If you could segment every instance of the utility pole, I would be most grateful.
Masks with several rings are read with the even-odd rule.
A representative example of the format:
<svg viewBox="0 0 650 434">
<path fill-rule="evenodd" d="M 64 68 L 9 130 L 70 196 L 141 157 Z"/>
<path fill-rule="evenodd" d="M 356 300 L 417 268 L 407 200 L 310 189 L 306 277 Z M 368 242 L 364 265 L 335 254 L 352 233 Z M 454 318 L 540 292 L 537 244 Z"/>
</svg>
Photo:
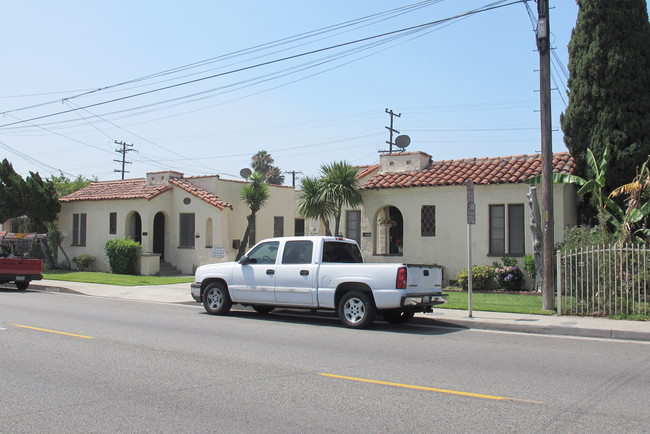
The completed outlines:
<svg viewBox="0 0 650 434">
<path fill-rule="evenodd" d="M 393 126 L 393 122 L 394 116 L 401 117 L 401 113 L 397 114 L 395 114 L 392 110 L 391 108 L 390 112 L 387 107 L 384 111 L 390 115 L 390 127 L 384 127 L 389 130 L 390 134 L 390 140 L 385 142 L 390 145 L 389 146 L 389 154 L 392 154 L 392 148 L 394 144 L 393 141 L 393 133 L 395 133 L 399 134 L 400 132 L 394 129 Z"/>
<path fill-rule="evenodd" d="M 292 175 L 292 185 L 295 189 L 296 174 L 302 174 L 302 172 L 293 170 L 295 171 L 286 171 L 283 173 L 291 173 Z"/>
<path fill-rule="evenodd" d="M 555 285 L 553 260 L 554 238 L 553 189 L 552 175 L 553 171 L 552 162 L 553 157 L 552 146 L 550 67 L 550 43 L 549 0 L 537 0 L 538 8 L 537 45 L 540 56 L 540 105 L 541 139 L 542 183 L 543 261 L 543 274 L 542 293 L 543 309 L 554 310 Z"/>
<path fill-rule="evenodd" d="M 123 147 L 120 149 L 116 149 L 115 152 L 122 154 L 122 160 L 114 160 L 114 161 L 122 164 L 122 170 L 116 169 L 115 168 L 114 172 L 121 172 L 121 179 L 124 180 L 124 174 L 129 172 L 125 170 L 125 164 L 132 164 L 132 162 L 126 160 L 126 156 L 127 152 L 133 151 L 135 150 L 127 147 L 133 147 L 133 144 L 128 144 L 124 142 L 118 142 L 117 139 L 114 143 Z"/>
</svg>

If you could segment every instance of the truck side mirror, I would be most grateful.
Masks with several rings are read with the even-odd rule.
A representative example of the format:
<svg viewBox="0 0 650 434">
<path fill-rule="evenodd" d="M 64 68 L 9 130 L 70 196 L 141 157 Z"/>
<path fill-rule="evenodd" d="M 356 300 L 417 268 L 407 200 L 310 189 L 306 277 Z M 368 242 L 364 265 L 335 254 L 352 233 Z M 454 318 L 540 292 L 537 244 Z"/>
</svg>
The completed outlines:
<svg viewBox="0 0 650 434">
<path fill-rule="evenodd" d="M 238 264 L 245 265 L 249 263 L 249 259 L 247 255 L 243 255 L 238 261 Z"/>
</svg>

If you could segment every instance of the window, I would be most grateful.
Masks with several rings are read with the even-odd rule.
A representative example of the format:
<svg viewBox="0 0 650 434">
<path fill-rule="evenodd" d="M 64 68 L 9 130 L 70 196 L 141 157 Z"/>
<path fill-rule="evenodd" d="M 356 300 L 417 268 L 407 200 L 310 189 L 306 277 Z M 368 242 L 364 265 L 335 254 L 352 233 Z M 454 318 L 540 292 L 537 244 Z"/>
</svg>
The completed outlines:
<svg viewBox="0 0 650 434">
<path fill-rule="evenodd" d="M 431 205 L 424 205 L 421 209 L 421 237 L 431 237 L 436 235 L 435 207 Z"/>
<path fill-rule="evenodd" d="M 248 255 L 249 260 L 248 263 L 251 264 L 273 264 L 275 263 L 279 246 L 279 241 L 273 241 L 269 242 L 262 243 L 254 248 Z"/>
<path fill-rule="evenodd" d="M 72 245 L 79 246 L 86 246 L 86 232 L 87 218 L 87 214 L 83 213 L 78 214 L 73 214 Z"/>
<path fill-rule="evenodd" d="M 499 254 L 522 255 L 525 253 L 524 204 L 508 204 L 506 216 L 506 205 L 490 205 L 489 210 L 490 235 L 489 240 L 489 254 L 497 255 Z"/>
<path fill-rule="evenodd" d="M 325 242 L 323 248 L 323 253 L 322 262 L 343 263 L 362 263 L 363 261 L 360 250 L 356 244 L 347 242 L 332 241 L 330 242 Z"/>
<path fill-rule="evenodd" d="M 183 247 L 192 248 L 195 246 L 195 214 L 191 213 L 181 213 L 180 218 L 179 247 Z"/>
<path fill-rule="evenodd" d="M 109 215 L 109 234 L 116 234 L 117 232 L 117 213 L 112 211 Z"/>
<path fill-rule="evenodd" d="M 284 217 L 282 216 L 275 216 L 274 219 L 274 237 L 280 237 L 284 236 Z"/>
<path fill-rule="evenodd" d="M 310 241 L 288 241 L 285 245 L 282 260 L 282 264 L 311 264 L 312 259 L 313 243 Z"/>
<path fill-rule="evenodd" d="M 356 241 L 360 244 L 361 239 L 360 235 L 361 229 L 361 221 L 360 223 L 361 215 L 361 211 L 347 211 L 346 216 L 346 237 L 352 239 Z"/>
<path fill-rule="evenodd" d="M 303 219 L 295 219 L 294 226 L 294 235 L 297 236 L 304 236 L 305 234 L 305 220 Z"/>
<path fill-rule="evenodd" d="M 508 204 L 509 252 L 510 254 L 523 255 L 525 250 L 524 225 L 524 204 Z"/>
</svg>

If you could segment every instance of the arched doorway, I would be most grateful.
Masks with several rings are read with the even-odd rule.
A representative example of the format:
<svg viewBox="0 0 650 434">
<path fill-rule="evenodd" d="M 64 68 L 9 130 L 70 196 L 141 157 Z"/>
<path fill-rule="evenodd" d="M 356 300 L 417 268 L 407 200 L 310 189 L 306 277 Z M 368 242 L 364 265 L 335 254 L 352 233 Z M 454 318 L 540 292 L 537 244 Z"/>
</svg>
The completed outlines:
<svg viewBox="0 0 650 434">
<path fill-rule="evenodd" d="M 376 245 L 375 248 L 376 254 L 382 255 L 401 255 L 403 252 L 403 239 L 404 230 L 403 217 L 401 212 L 397 207 L 391 206 L 385 206 L 378 211 L 378 215 L 375 236 Z"/>
<path fill-rule="evenodd" d="M 162 212 L 158 212 L 154 217 L 153 226 L 153 253 L 159 253 L 161 260 L 164 260 L 165 240 L 165 217 Z"/>
<path fill-rule="evenodd" d="M 135 211 L 128 215 L 126 229 L 126 237 L 130 238 L 139 243 L 143 242 L 142 241 L 142 222 L 140 214 Z"/>
</svg>

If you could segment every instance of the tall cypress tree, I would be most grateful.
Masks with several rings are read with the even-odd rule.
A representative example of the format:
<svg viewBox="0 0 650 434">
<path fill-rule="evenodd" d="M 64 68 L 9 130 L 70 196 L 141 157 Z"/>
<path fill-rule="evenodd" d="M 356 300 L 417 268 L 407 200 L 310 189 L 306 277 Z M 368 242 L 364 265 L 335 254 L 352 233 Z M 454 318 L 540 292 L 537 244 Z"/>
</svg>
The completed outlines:
<svg viewBox="0 0 650 434">
<path fill-rule="evenodd" d="M 569 45 L 569 104 L 561 119 L 565 142 L 576 162 L 578 176 L 589 179 L 594 178 L 586 159 L 588 147 L 592 150 L 598 161 L 602 158 L 607 142 L 611 145 L 610 163 L 606 170 L 606 192 L 634 179 L 636 166 L 640 166 L 650 155 L 650 26 L 648 19 L 646 0 L 577 0 L 579 8 L 578 17 Z"/>
</svg>

